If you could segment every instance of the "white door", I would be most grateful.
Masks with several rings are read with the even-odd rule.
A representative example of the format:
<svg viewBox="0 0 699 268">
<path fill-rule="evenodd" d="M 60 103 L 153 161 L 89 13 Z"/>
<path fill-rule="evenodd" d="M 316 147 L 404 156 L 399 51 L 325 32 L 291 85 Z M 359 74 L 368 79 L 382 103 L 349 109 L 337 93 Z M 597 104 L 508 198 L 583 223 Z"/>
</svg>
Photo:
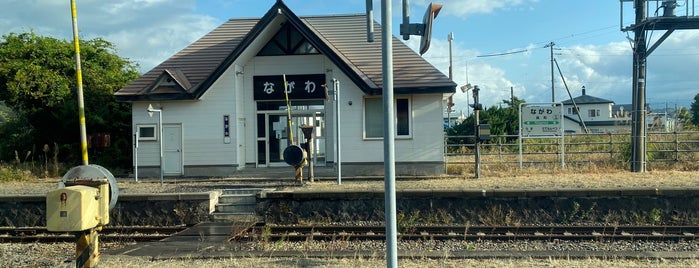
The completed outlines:
<svg viewBox="0 0 699 268">
<path fill-rule="evenodd" d="M 175 175 L 182 175 L 182 129 L 181 125 L 163 125 L 163 173 L 170 176 Z"/>
</svg>

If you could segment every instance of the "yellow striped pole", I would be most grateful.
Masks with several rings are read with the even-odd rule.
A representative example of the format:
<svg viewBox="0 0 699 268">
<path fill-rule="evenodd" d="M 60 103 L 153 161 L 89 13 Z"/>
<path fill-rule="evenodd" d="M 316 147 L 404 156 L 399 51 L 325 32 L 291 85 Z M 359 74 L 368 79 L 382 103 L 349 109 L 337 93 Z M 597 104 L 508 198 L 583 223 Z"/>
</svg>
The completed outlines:
<svg viewBox="0 0 699 268">
<path fill-rule="evenodd" d="M 75 234 L 77 238 L 76 245 L 76 267 L 96 267 L 99 260 L 98 245 L 98 235 L 97 228 L 91 228 L 91 229 L 82 231 Z"/>
<path fill-rule="evenodd" d="M 77 23 L 77 16 L 75 0 L 70 0 L 73 32 L 77 86 L 78 103 L 81 146 L 83 165 L 89 166 L 87 146 L 86 123 L 85 117 L 83 93 L 81 65 L 79 42 L 79 35 Z M 98 228 L 92 228 L 76 234 L 77 238 L 76 245 L 76 267 L 95 267 L 99 259 L 98 244 Z"/>
<path fill-rule="evenodd" d="M 293 138 L 292 123 L 290 103 L 288 96 L 288 87 L 287 83 L 286 76 L 284 73 L 283 76 L 284 90 L 287 109 L 287 121 L 288 133 L 289 145 L 295 145 L 294 139 Z M 303 176 L 302 173 L 303 164 L 298 164 L 300 165 L 295 166 L 295 176 L 296 180 L 300 183 L 302 183 Z"/>
<path fill-rule="evenodd" d="M 290 107 L 290 102 L 288 96 L 288 87 L 287 83 L 286 76 L 284 73 L 283 76 L 284 90 L 287 109 L 287 116 L 288 136 L 290 146 L 295 144 L 294 142 L 292 128 L 292 121 Z"/>
<path fill-rule="evenodd" d="M 88 158 L 86 131 L 85 116 L 84 108 L 83 91 L 82 83 L 81 64 L 80 56 L 79 41 L 76 10 L 75 0 L 71 0 L 71 12 L 73 31 L 73 35 L 75 51 L 76 69 L 78 103 L 79 109 L 79 120 L 80 126 L 81 144 L 83 165 L 89 165 Z"/>
</svg>

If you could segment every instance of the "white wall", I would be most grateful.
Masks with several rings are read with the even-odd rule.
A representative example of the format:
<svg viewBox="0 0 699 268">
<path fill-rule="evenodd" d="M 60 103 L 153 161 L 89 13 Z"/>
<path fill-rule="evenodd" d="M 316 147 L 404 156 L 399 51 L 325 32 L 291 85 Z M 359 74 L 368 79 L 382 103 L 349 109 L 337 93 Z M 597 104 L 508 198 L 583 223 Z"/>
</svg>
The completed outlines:
<svg viewBox="0 0 699 268">
<path fill-rule="evenodd" d="M 133 130 L 134 134 L 137 124 L 158 124 L 157 112 L 151 118 L 146 111 L 149 104 L 162 109 L 163 124 L 182 124 L 183 152 L 183 165 L 231 165 L 237 163 L 236 155 L 235 128 L 235 94 L 233 87 L 235 80 L 235 75 L 231 68 L 220 77 L 199 101 L 134 102 L 132 106 L 132 114 Z M 139 166 L 148 166 L 159 165 L 159 141 L 139 141 Z M 229 114 L 231 118 L 231 125 L 232 139 L 231 143 L 225 144 L 223 138 L 223 114 Z"/>
<path fill-rule="evenodd" d="M 365 94 L 344 74 L 323 55 L 302 55 L 298 56 L 285 56 L 253 57 L 247 62 L 235 62 L 212 86 L 199 101 L 153 102 L 134 102 L 132 119 L 134 131 L 137 124 L 157 124 L 157 114 L 152 118 L 148 116 L 146 109 L 149 104 L 163 109 L 163 124 L 181 124 L 183 133 L 183 165 L 214 165 L 255 164 L 257 159 L 257 123 L 256 106 L 253 97 L 253 76 L 261 75 L 298 74 L 326 74 L 326 82 L 332 90 L 332 79 L 337 78 L 340 83 L 341 96 L 340 101 L 342 131 L 341 135 L 342 157 L 343 163 L 352 163 L 383 162 L 383 140 L 364 140 L 363 135 L 363 106 Z M 407 95 L 411 101 L 412 122 L 410 138 L 397 138 L 395 144 L 397 162 L 436 162 L 443 161 L 443 136 L 442 115 L 443 107 L 442 94 Z M 334 161 L 335 128 L 334 103 L 330 93 L 326 105 L 326 149 L 328 161 Z M 159 162 L 158 141 L 141 141 L 138 158 L 140 166 L 157 166 Z M 223 114 L 230 114 L 231 142 L 226 145 L 223 141 Z M 244 150 L 244 159 L 238 159 L 237 148 Z M 237 128 L 243 124 L 246 128 L 241 131 Z M 245 133 L 243 137 L 237 137 L 240 132 Z M 236 75 L 235 68 L 241 73 Z M 246 140 L 238 142 L 238 138 Z"/>
</svg>

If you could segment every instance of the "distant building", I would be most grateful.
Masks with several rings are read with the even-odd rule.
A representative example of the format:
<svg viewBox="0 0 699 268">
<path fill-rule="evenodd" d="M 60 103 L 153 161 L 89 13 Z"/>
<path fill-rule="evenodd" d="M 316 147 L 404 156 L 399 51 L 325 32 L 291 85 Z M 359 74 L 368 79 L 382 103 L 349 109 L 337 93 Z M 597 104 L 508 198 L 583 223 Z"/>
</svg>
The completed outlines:
<svg viewBox="0 0 699 268">
<path fill-rule="evenodd" d="M 454 112 L 447 114 L 446 112 L 443 116 L 444 124 L 445 127 L 452 127 L 463 122 L 467 117 L 462 110 L 458 112 Z"/>
<path fill-rule="evenodd" d="M 589 133 L 627 133 L 631 132 L 632 115 L 632 104 L 616 104 L 612 101 L 586 94 L 584 86 L 582 89 L 582 95 L 562 102 L 564 106 L 565 130 L 569 133 L 584 133 L 584 127 L 586 127 Z M 653 112 L 648 104 L 646 107 L 646 122 L 648 131 L 670 132 L 676 130 L 675 109 L 671 109 L 667 108 L 657 112 Z M 573 102 L 577 105 L 578 111 L 574 107 Z"/>
</svg>

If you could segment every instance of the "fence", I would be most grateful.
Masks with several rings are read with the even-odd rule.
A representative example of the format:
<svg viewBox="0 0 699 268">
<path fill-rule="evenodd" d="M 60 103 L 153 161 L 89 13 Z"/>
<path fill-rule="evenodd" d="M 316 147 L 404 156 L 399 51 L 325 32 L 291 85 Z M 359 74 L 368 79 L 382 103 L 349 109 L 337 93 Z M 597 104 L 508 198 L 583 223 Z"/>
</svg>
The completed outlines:
<svg viewBox="0 0 699 268">
<path fill-rule="evenodd" d="M 559 167 L 563 150 L 566 167 L 601 167 L 628 168 L 631 151 L 630 134 L 608 134 L 566 134 L 564 142 L 565 149 L 561 147 L 561 138 L 550 138 L 524 139 L 522 145 L 522 164 L 527 167 L 540 166 L 546 168 Z M 647 167 L 660 169 L 681 166 L 685 169 L 691 168 L 695 170 L 699 157 L 699 132 L 647 132 Z M 514 168 L 519 166 L 519 144 L 517 135 L 492 135 L 490 140 L 481 144 L 481 166 L 496 168 Z M 445 136 L 445 154 L 447 169 L 449 173 L 471 167 L 475 164 L 475 136 Z"/>
</svg>

